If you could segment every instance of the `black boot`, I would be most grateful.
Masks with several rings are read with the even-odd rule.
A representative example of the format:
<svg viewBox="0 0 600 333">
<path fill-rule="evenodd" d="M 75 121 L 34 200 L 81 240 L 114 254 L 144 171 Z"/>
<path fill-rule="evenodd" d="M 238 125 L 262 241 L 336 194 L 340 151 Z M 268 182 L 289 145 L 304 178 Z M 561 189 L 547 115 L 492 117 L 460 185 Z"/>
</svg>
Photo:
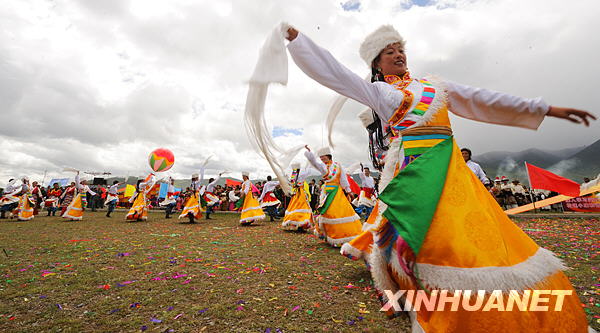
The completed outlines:
<svg viewBox="0 0 600 333">
<path fill-rule="evenodd" d="M 207 212 L 206 215 L 206 219 L 209 220 L 213 218 L 210 218 L 210 213 Z"/>
<path fill-rule="evenodd" d="M 195 223 L 194 220 L 194 216 L 192 212 L 189 212 L 187 215 L 189 219 L 189 223 Z"/>
<path fill-rule="evenodd" d="M 51 216 L 51 212 L 49 209 L 48 212 L 47 216 Z"/>
</svg>

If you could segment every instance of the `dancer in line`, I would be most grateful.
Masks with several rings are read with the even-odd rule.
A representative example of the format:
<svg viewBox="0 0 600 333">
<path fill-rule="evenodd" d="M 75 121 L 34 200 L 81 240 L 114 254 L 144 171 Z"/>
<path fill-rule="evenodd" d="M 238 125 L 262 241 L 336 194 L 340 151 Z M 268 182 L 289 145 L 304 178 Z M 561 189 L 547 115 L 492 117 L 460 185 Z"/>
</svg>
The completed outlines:
<svg viewBox="0 0 600 333">
<path fill-rule="evenodd" d="M 282 228 L 286 230 L 307 230 L 311 228 L 313 223 L 312 218 L 312 210 L 310 206 L 310 195 L 308 189 L 308 185 L 304 182 L 308 174 L 305 169 L 301 173 L 300 163 L 296 163 L 292 165 L 292 171 L 290 183 L 293 187 L 293 195 L 287 208 L 285 214 L 282 224 Z"/>
<path fill-rule="evenodd" d="M 169 219 L 170 218 L 177 201 L 176 200 L 175 196 L 180 194 L 175 192 L 174 179 L 170 177 L 168 177 L 167 184 L 168 184 L 167 191 L 165 198 L 159 205 L 165 207 L 166 207 L 165 212 L 165 219 Z"/>
<path fill-rule="evenodd" d="M 58 204 L 61 196 L 62 195 L 62 191 L 58 183 L 54 183 L 51 188 L 52 189 L 48 190 L 47 195 L 45 201 L 45 208 L 46 208 L 48 212 L 48 216 L 55 216 L 58 208 Z"/>
<path fill-rule="evenodd" d="M 21 192 L 22 188 L 16 179 L 10 179 L 7 185 L 4 190 L 3 196 L 0 199 L 0 218 L 13 218 L 13 211 L 18 207 L 19 201 L 19 193 Z"/>
<path fill-rule="evenodd" d="M 20 197 L 18 205 L 16 214 L 19 221 L 26 221 L 30 220 L 34 218 L 34 211 L 31 193 L 31 188 L 29 183 L 29 179 L 26 177 L 22 177 L 21 190 L 19 194 Z"/>
<path fill-rule="evenodd" d="M 191 194 L 184 204 L 184 208 L 179 216 L 179 219 L 188 218 L 189 223 L 193 223 L 202 217 L 202 210 L 200 202 L 205 189 L 205 187 L 201 185 L 201 183 L 204 177 L 204 168 L 201 172 L 202 176 L 201 178 L 197 173 L 192 175 L 190 188 L 192 192 Z"/>
<path fill-rule="evenodd" d="M 66 194 L 68 195 L 72 195 L 72 199 L 66 208 L 64 214 L 63 212 L 62 217 L 68 219 L 72 221 L 77 221 L 82 220 L 84 211 L 87 203 L 86 194 L 89 193 L 93 196 L 97 194 L 88 187 L 86 180 L 80 180 L 79 171 L 76 172 L 74 187 L 70 190 L 72 194 Z"/>
<path fill-rule="evenodd" d="M 220 172 L 216 179 L 210 177 L 209 182 L 206 186 L 203 197 L 206 203 L 206 220 L 211 219 L 210 215 L 213 211 L 214 206 L 220 203 L 220 199 L 214 192 L 216 186 L 222 175 Z"/>
<path fill-rule="evenodd" d="M 265 215 L 258 201 L 254 196 L 252 189 L 253 185 L 249 178 L 249 172 L 243 172 L 242 175 L 243 180 L 242 187 L 242 198 L 240 199 L 243 203 L 240 219 L 240 225 L 249 225 L 256 221 L 260 221 L 265 219 Z"/>
<path fill-rule="evenodd" d="M 118 196 L 118 188 L 121 184 L 120 185 L 119 181 L 115 180 L 112 185 L 108 188 L 104 205 L 108 206 L 107 207 L 107 212 L 106 217 L 111 217 L 110 214 L 114 211 L 119 199 Z"/>
<path fill-rule="evenodd" d="M 342 244 L 350 241 L 360 234 L 362 225 L 359 217 L 354 210 L 344 192 L 349 193 L 351 192 L 346 174 L 340 164 L 333 161 L 332 153 L 329 148 L 320 148 L 318 152 L 319 161 L 307 145 L 306 146 L 305 156 L 315 169 L 317 169 L 321 174 L 325 183 L 322 187 L 319 203 L 317 210 L 318 214 L 315 218 L 316 222 L 314 231 L 315 235 L 327 241 L 330 245 L 338 247 L 342 246 Z"/>
<path fill-rule="evenodd" d="M 263 186 L 261 195 L 258 200 L 260 203 L 262 209 L 268 214 L 270 218 L 270 222 L 274 222 L 277 217 L 277 208 L 281 203 L 279 199 L 278 200 L 274 193 L 275 188 L 279 185 L 279 181 L 273 181 L 271 176 L 267 176 L 267 181 Z"/>
<path fill-rule="evenodd" d="M 371 213 L 376 200 L 375 185 L 375 179 L 371 176 L 371 172 L 368 167 L 364 167 L 362 163 L 360 164 L 361 170 L 359 175 L 361 182 L 361 191 L 358 200 L 358 206 L 361 210 L 361 214 L 364 213 L 365 217 L 369 217 Z"/>
<path fill-rule="evenodd" d="M 147 195 L 152 189 L 156 182 L 156 177 L 152 172 L 143 180 L 138 180 L 136 188 L 136 192 L 129 201 L 133 202 L 132 206 L 126 215 L 126 220 L 133 221 L 146 221 L 148 218 L 148 204 Z"/>
</svg>

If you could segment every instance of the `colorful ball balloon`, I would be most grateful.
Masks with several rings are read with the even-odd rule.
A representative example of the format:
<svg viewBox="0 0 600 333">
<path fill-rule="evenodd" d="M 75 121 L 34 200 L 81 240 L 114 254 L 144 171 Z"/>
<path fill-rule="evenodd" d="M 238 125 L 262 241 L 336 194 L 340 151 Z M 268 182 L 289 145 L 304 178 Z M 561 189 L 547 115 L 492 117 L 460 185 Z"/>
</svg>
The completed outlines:
<svg viewBox="0 0 600 333">
<path fill-rule="evenodd" d="M 149 164 L 152 170 L 156 172 L 163 172 L 169 170 L 173 166 L 174 162 L 174 155 L 169 149 L 163 148 L 158 148 L 151 152 L 149 156 Z"/>
</svg>

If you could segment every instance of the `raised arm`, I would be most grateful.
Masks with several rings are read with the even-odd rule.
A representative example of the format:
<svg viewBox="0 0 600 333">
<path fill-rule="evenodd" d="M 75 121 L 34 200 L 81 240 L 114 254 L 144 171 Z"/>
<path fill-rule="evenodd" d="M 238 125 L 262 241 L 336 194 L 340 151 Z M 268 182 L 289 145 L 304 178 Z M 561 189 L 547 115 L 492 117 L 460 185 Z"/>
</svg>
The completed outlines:
<svg viewBox="0 0 600 333">
<path fill-rule="evenodd" d="M 341 170 L 340 177 L 340 184 L 344 190 L 348 193 L 352 192 L 351 191 L 350 185 L 348 180 L 347 175 L 343 167 L 340 166 L 340 172 Z"/>
<path fill-rule="evenodd" d="M 313 167 L 316 169 L 323 175 L 327 174 L 328 171 L 326 165 L 320 161 L 317 160 L 314 154 L 310 151 L 305 151 L 305 156 Z"/>
<path fill-rule="evenodd" d="M 593 115 L 585 111 L 550 106 L 539 97 L 534 99 L 523 98 L 500 92 L 484 89 L 472 87 L 452 82 L 446 82 L 448 93 L 450 111 L 462 117 L 482 122 L 534 129 L 539 127 L 545 116 L 551 116 L 571 121 L 577 123 L 584 123 L 589 126 L 589 118 L 596 119 Z"/>
<path fill-rule="evenodd" d="M 380 90 L 375 84 L 368 82 L 341 64 L 326 50 L 318 46 L 306 36 L 298 32 L 291 27 L 288 33 L 290 42 L 288 45 L 288 49 L 294 61 L 303 72 L 319 83 L 347 97 L 355 100 L 375 110 L 381 111 L 383 108 Z"/>
<path fill-rule="evenodd" d="M 82 187 L 80 183 L 80 180 L 79 173 L 78 171 L 75 177 L 75 186 L 78 192 L 79 191 L 80 191 Z"/>
</svg>

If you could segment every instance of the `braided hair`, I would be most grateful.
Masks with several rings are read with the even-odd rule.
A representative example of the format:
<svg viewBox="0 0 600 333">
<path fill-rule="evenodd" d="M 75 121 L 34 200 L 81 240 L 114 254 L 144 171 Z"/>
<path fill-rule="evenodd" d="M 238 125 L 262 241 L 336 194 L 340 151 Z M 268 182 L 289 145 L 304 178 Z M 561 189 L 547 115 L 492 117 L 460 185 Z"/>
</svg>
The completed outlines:
<svg viewBox="0 0 600 333">
<path fill-rule="evenodd" d="M 384 168 L 382 164 L 377 156 L 377 150 L 386 151 L 389 149 L 389 145 L 385 141 L 386 134 L 383 128 L 381 119 L 379 117 L 376 112 L 372 111 L 374 122 L 366 127 L 369 134 L 369 146 L 370 156 L 373 166 L 380 171 Z M 380 54 L 373 61 L 371 71 L 372 69 L 371 81 L 372 83 L 378 81 L 385 82 L 384 76 L 377 67 L 380 59 Z"/>
</svg>

